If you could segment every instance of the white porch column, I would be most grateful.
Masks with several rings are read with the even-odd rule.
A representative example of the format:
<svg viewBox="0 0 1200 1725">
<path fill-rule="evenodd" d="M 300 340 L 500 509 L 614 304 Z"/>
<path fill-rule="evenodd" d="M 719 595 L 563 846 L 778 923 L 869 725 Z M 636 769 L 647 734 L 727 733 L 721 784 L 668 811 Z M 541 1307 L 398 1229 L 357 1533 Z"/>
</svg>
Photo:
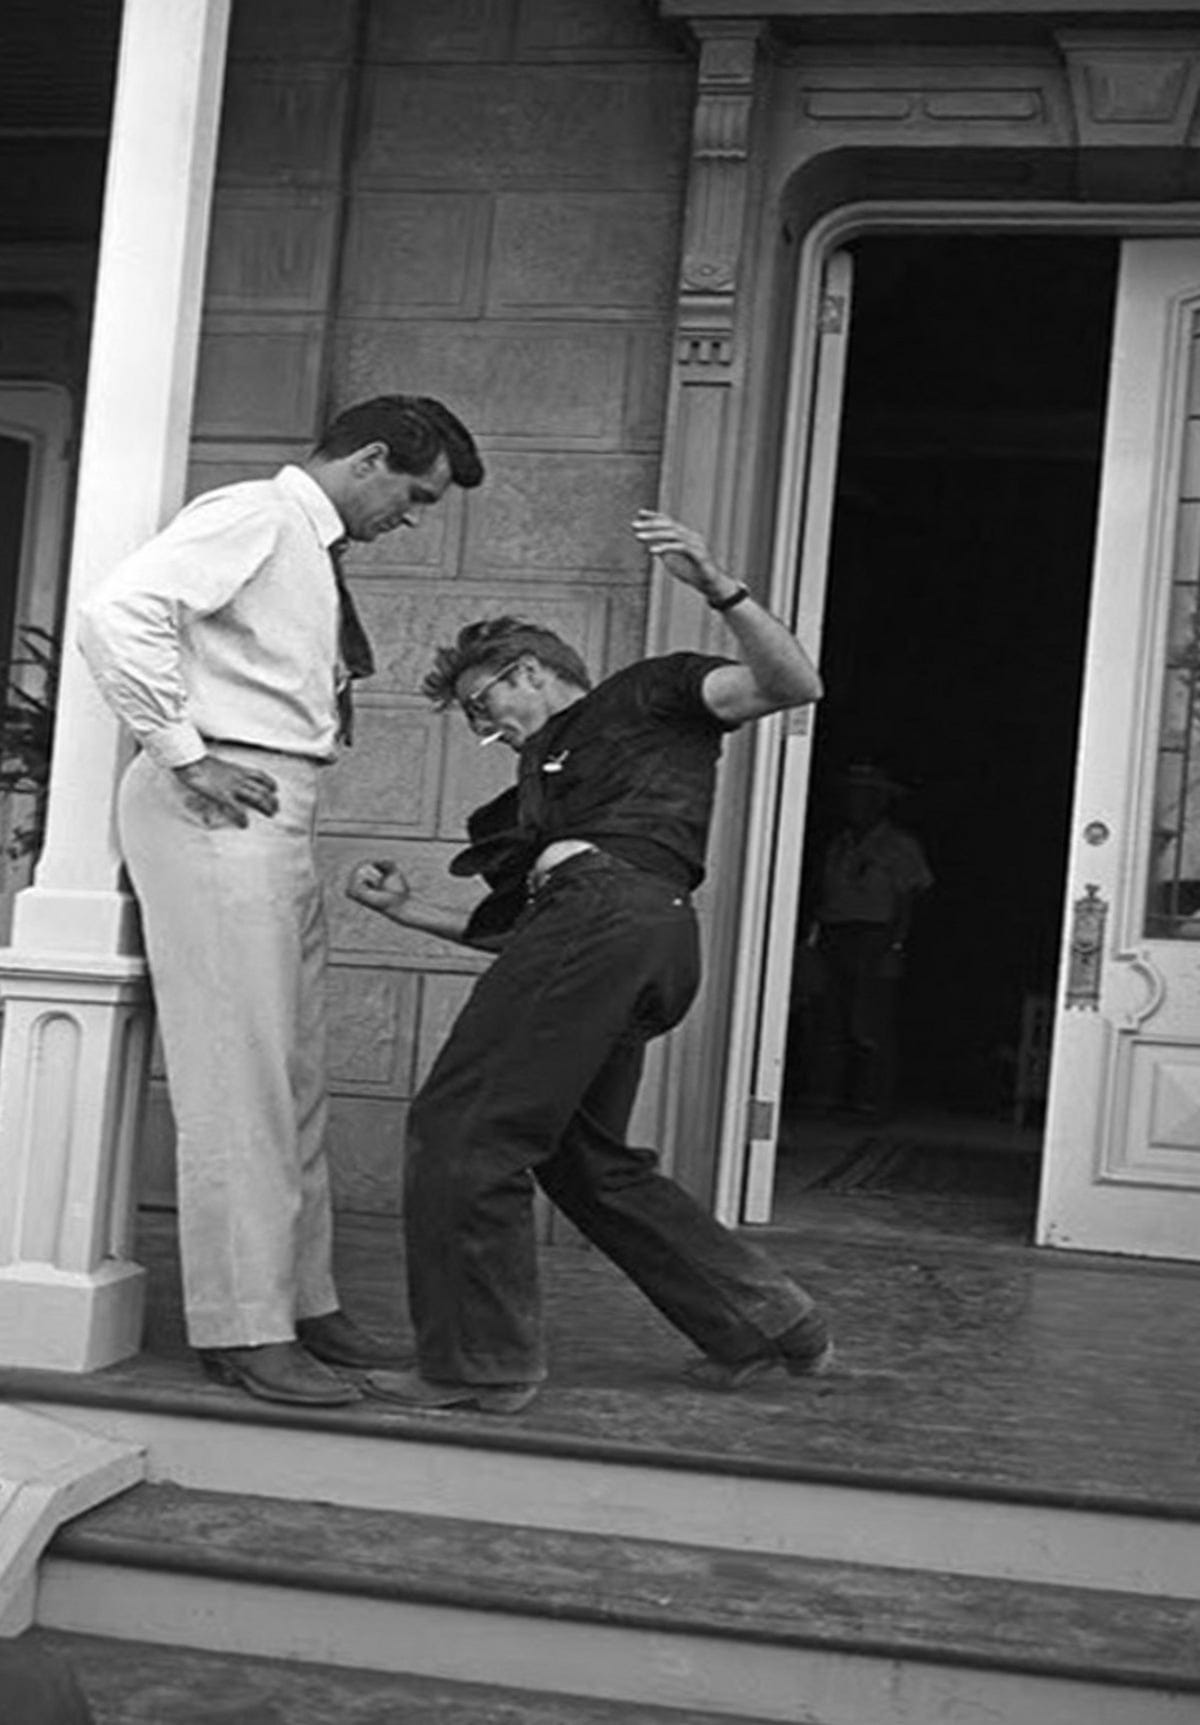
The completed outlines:
<svg viewBox="0 0 1200 1725">
<path fill-rule="evenodd" d="M 16 901 L 11 948 L 0 953 L 0 993 L 5 1003 L 0 1063 L 0 1363 L 90 1371 L 137 1351 L 141 1340 L 144 1271 L 130 1260 L 134 1154 L 150 1027 L 134 904 L 123 884 L 113 825 L 114 790 L 127 753 L 117 724 L 98 697 L 74 643 L 74 611 L 91 583 L 152 534 L 182 501 L 230 0 L 125 0 L 102 228 L 45 847 L 33 884 Z"/>
</svg>

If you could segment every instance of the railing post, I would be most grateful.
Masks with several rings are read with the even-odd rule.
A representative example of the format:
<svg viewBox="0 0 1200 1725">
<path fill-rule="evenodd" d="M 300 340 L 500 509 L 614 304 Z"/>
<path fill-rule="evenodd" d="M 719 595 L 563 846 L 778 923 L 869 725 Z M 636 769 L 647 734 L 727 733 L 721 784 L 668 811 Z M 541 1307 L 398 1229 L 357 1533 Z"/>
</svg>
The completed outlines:
<svg viewBox="0 0 1200 1725">
<path fill-rule="evenodd" d="M 122 879 L 113 823 L 114 792 L 127 750 L 116 721 L 100 701 L 74 644 L 74 611 L 91 583 L 152 534 L 183 499 L 230 0 L 125 0 L 102 226 L 45 843 L 35 882 L 16 899 L 11 947 L 0 953 L 0 996 L 6 1002 L 0 1060 L 0 1363 L 87 1371 L 138 1351 L 141 1336 L 144 1272 L 130 1257 L 134 1192 L 133 1165 L 151 1025 L 134 906 Z"/>
</svg>

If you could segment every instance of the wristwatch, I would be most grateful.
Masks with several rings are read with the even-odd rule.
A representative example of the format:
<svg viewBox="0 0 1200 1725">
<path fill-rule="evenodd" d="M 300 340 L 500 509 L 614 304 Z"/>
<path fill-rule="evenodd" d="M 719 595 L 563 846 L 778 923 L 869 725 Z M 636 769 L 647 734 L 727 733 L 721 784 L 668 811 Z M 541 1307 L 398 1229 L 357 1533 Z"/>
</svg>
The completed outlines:
<svg viewBox="0 0 1200 1725">
<path fill-rule="evenodd" d="M 716 600 L 711 599 L 707 601 L 710 608 L 721 613 L 727 612 L 752 596 L 748 587 L 744 584 L 739 584 L 734 592 L 722 599 Z"/>
</svg>

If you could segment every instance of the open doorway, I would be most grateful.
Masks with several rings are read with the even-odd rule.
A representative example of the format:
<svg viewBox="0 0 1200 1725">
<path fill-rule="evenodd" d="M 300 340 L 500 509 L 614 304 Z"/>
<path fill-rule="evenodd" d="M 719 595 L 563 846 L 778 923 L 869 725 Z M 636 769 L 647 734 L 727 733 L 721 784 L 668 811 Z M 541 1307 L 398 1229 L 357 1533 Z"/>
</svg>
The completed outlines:
<svg viewBox="0 0 1200 1725">
<path fill-rule="evenodd" d="M 819 713 L 797 941 L 801 947 L 819 910 L 821 861 L 841 822 L 837 784 L 849 762 L 871 763 L 904 788 L 887 813 L 923 847 L 935 882 L 920 898 L 893 989 L 897 1053 L 893 1086 L 856 1091 L 851 1050 L 835 1097 L 813 1087 L 830 1018 L 821 967 L 798 962 L 792 993 L 775 1218 L 785 1223 L 793 1196 L 807 1190 L 1000 1191 L 1033 1213 L 1074 768 L 1119 242 L 1093 236 L 869 236 L 853 246 L 855 286 L 822 651 L 827 693 Z"/>
</svg>

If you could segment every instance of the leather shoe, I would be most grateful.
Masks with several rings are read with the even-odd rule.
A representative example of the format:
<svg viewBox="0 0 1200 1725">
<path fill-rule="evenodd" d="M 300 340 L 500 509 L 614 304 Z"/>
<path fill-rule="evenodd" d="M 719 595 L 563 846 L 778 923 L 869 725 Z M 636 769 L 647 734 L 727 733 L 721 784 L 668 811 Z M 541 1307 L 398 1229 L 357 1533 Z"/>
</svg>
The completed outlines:
<svg viewBox="0 0 1200 1725">
<path fill-rule="evenodd" d="M 338 1406 L 361 1400 L 359 1389 L 324 1366 L 293 1341 L 232 1348 L 197 1350 L 204 1373 L 219 1383 L 244 1389 L 252 1395 L 267 1401 L 308 1406 Z"/>
<path fill-rule="evenodd" d="M 497 1414 L 518 1413 L 534 1400 L 540 1387 L 538 1383 L 468 1383 L 428 1380 L 415 1370 L 397 1372 L 374 1372 L 363 1380 L 363 1389 L 371 1396 L 417 1410 L 440 1411 L 459 1408 Z"/>
<path fill-rule="evenodd" d="M 387 1342 L 371 1335 L 339 1309 L 319 1316 L 298 1320 L 296 1325 L 297 1339 L 306 1351 L 316 1358 L 329 1364 L 362 1369 L 368 1369 L 378 1366 L 404 1364 L 413 1357 L 413 1345 Z"/>
<path fill-rule="evenodd" d="M 724 1392 L 738 1391 L 772 1371 L 781 1370 L 794 1377 L 824 1375 L 833 1365 L 835 1354 L 834 1345 L 820 1316 L 814 1311 L 749 1355 L 733 1361 L 723 1361 L 704 1355 L 685 1367 L 683 1376 L 695 1387 Z"/>
</svg>

